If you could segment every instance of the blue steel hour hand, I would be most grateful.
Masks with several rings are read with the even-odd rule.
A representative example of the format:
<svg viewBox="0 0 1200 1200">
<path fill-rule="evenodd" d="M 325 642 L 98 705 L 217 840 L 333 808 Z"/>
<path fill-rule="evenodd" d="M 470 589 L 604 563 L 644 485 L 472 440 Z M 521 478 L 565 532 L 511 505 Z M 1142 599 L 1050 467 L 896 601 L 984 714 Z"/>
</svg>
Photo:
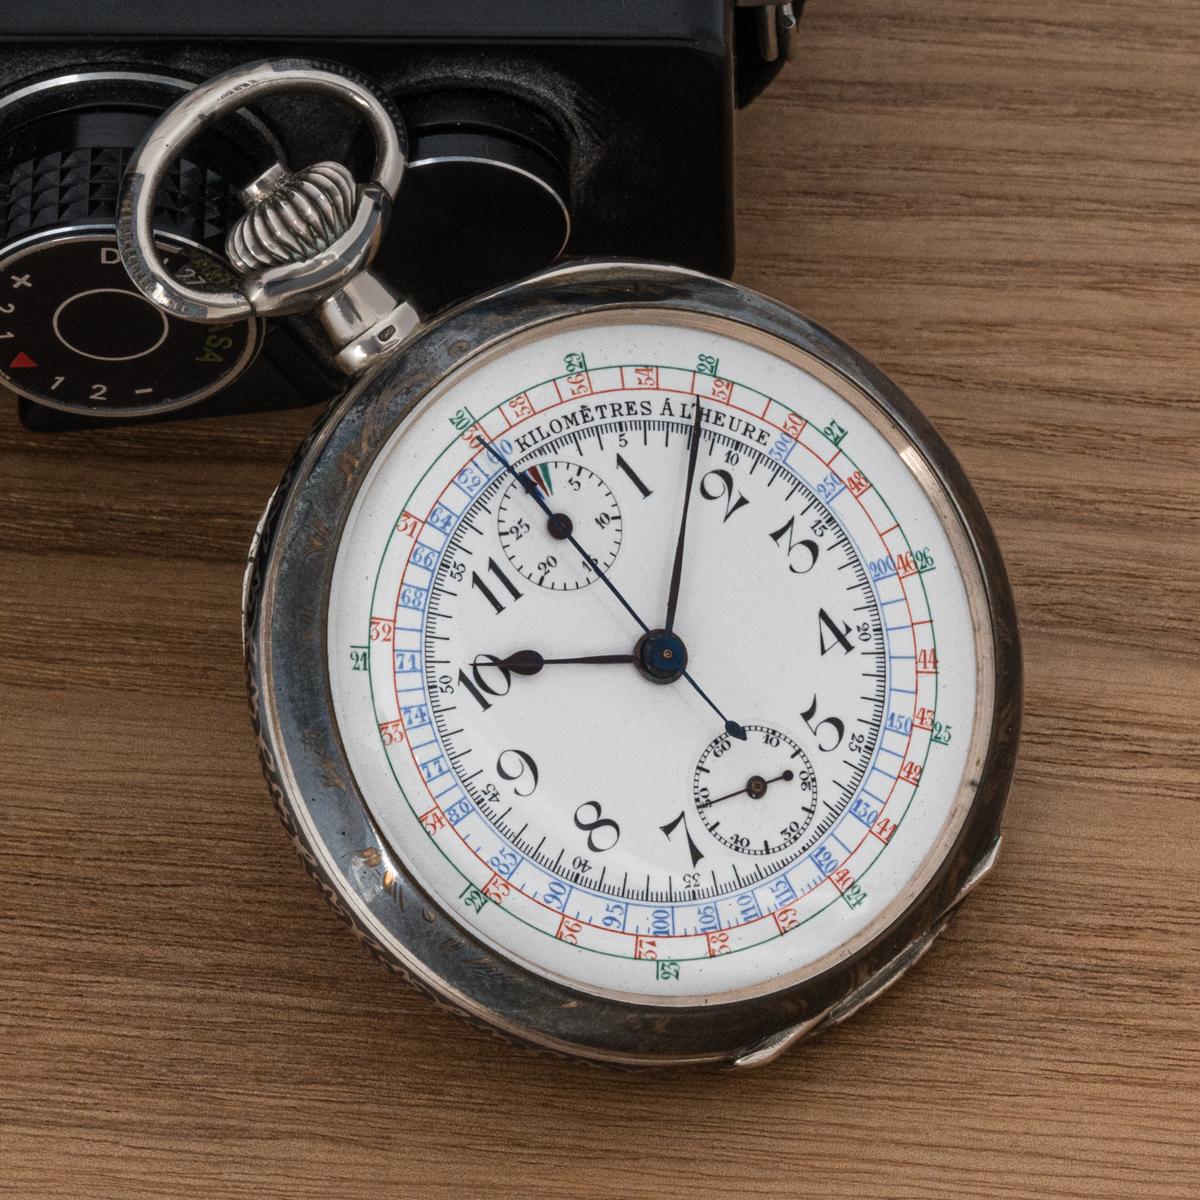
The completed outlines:
<svg viewBox="0 0 1200 1200">
<path fill-rule="evenodd" d="M 539 673 L 547 665 L 577 665 L 590 664 L 597 665 L 630 664 L 635 662 L 634 656 L 628 653 L 620 654 L 601 654 L 570 657 L 547 658 L 534 649 L 524 649 L 512 653 L 501 659 L 494 660 L 491 665 L 521 676 L 531 676 Z"/>
<path fill-rule="evenodd" d="M 729 719 L 699 685 L 687 669 L 677 665 L 681 659 L 686 664 L 686 657 L 681 641 L 668 631 L 652 630 L 640 616 L 591 555 L 584 548 L 575 537 L 571 520 L 567 514 L 554 512 L 540 491 L 530 481 L 519 474 L 500 450 L 481 434 L 476 434 L 477 440 L 534 501 L 546 515 L 548 532 L 557 539 L 567 541 L 590 567 L 644 633 L 638 644 L 638 662 L 650 676 L 665 682 L 682 676 L 721 720 L 728 735 L 742 740 L 746 740 L 746 732 L 740 724 Z M 666 668 L 667 659 L 673 664 Z"/>
</svg>

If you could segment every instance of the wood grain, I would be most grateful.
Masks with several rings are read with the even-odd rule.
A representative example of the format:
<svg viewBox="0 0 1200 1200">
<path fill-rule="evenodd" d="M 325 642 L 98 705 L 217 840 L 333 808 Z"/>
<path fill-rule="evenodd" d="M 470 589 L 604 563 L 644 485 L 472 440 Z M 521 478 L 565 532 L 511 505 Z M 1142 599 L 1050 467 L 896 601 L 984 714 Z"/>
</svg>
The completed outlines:
<svg viewBox="0 0 1200 1200">
<path fill-rule="evenodd" d="M 740 279 L 797 306 L 852 341 L 905 386 L 952 443 L 978 487 L 1006 552 L 1023 623 L 1027 663 L 1027 726 L 999 870 L 910 977 L 854 1020 L 758 1074 L 627 1076 L 540 1059 L 461 1025 L 374 967 L 335 922 L 294 861 L 261 787 L 244 705 L 237 620 L 241 565 L 256 516 L 311 416 L 301 413 L 45 437 L 0 421 L 0 1037 L 0 1191 L 18 1198 L 473 1196 L 761 1197 L 830 1194 L 896 1200 L 973 1196 L 1191 1199 L 1200 1194 L 1200 877 L 1197 722 L 1200 693 L 1200 404 L 1200 5 L 1031 0 L 921 4 L 844 0 L 808 6 L 797 63 L 739 121 Z"/>
</svg>

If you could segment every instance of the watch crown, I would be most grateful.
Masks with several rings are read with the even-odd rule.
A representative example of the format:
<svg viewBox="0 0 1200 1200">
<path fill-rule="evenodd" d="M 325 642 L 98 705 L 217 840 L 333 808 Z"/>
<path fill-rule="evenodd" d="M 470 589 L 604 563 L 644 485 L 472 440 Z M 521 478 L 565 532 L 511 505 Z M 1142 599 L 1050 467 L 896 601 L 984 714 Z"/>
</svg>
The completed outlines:
<svg viewBox="0 0 1200 1200">
<path fill-rule="evenodd" d="M 232 227 L 226 242 L 226 255 L 237 271 L 248 273 L 312 258 L 332 244 L 347 231 L 354 217 L 357 186 L 348 168 L 329 160 L 292 173 L 278 163 L 272 165 L 240 193 L 247 210 Z"/>
</svg>

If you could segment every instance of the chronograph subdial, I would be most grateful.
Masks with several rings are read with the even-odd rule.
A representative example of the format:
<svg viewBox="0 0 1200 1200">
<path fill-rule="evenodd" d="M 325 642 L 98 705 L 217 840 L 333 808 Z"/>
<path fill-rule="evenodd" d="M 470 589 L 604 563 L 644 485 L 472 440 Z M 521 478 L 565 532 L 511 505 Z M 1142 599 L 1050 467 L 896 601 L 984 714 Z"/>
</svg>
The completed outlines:
<svg viewBox="0 0 1200 1200">
<path fill-rule="evenodd" d="M 722 735 L 710 742 L 698 761 L 692 782 L 695 808 L 709 833 L 729 849 L 749 855 L 774 855 L 790 848 L 805 834 L 817 809 L 817 776 L 805 750 L 792 738 L 767 725 L 747 725 L 745 742 Z"/>
<path fill-rule="evenodd" d="M 573 534 L 583 539 L 588 551 L 601 571 L 607 572 L 617 557 L 622 542 L 622 515 L 613 491 L 597 473 L 578 462 L 554 459 L 525 466 L 506 488 L 498 505 L 497 521 L 500 544 L 513 567 L 530 582 L 551 590 L 575 591 L 597 580 L 596 571 L 574 549 L 570 540 Z M 531 506 L 524 492 L 537 491 L 544 498 L 552 514 L 548 519 Z"/>
</svg>

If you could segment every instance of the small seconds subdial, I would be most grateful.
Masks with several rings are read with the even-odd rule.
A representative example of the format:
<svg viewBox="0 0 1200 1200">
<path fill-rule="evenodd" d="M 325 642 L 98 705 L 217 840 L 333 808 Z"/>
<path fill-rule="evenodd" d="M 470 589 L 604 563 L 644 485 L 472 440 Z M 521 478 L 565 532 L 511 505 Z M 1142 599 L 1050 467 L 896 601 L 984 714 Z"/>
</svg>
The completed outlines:
<svg viewBox="0 0 1200 1200">
<path fill-rule="evenodd" d="M 695 808 L 709 833 L 732 851 L 754 855 L 773 855 L 789 848 L 802 837 L 816 812 L 816 778 L 812 763 L 800 745 L 789 736 L 765 725 L 749 725 L 745 742 L 723 735 L 712 740 L 701 756 L 694 772 L 693 788 Z"/>
<path fill-rule="evenodd" d="M 595 581 L 597 572 L 574 549 L 569 540 L 573 534 L 582 540 L 602 571 L 607 572 L 617 557 L 622 541 L 622 516 L 614 493 L 598 474 L 576 461 L 550 460 L 525 466 L 503 493 L 498 507 L 497 519 L 500 544 L 514 568 L 531 583 L 552 590 L 577 590 Z M 542 515 L 523 492 L 538 491 L 554 514 L 548 518 Z"/>
</svg>

